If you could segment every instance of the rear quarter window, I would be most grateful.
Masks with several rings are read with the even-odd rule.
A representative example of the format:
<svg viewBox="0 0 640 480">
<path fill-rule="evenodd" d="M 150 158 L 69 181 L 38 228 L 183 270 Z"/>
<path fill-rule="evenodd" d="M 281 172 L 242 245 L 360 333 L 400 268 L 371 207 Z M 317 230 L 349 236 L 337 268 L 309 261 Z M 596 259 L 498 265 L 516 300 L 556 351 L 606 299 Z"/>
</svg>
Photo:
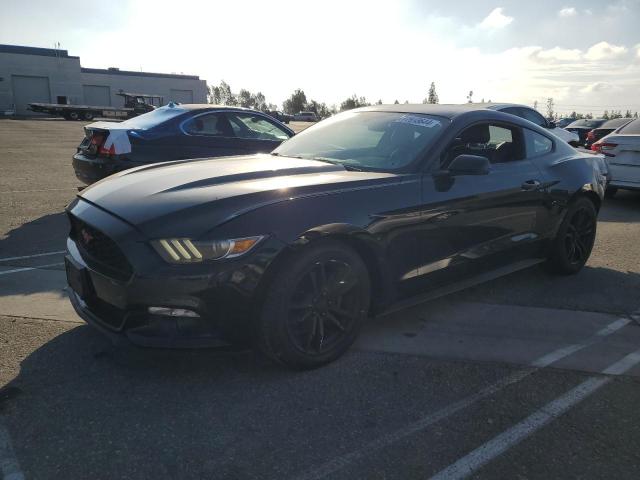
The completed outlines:
<svg viewBox="0 0 640 480">
<path fill-rule="evenodd" d="M 527 158 L 535 158 L 549 153 L 553 151 L 553 141 L 547 137 L 531 130 L 525 128 L 523 130 L 525 139 Z"/>
</svg>

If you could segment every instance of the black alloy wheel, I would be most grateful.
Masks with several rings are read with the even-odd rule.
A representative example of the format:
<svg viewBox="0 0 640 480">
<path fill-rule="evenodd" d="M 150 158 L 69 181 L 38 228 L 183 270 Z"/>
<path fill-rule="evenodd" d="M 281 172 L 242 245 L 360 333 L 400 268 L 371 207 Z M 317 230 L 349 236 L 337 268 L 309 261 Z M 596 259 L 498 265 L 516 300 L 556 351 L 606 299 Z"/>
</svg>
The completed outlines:
<svg viewBox="0 0 640 480">
<path fill-rule="evenodd" d="M 296 347 L 308 355 L 316 355 L 329 350 L 337 343 L 344 339 L 357 323 L 362 305 L 362 293 L 357 289 L 358 279 L 352 267 L 346 262 L 334 259 L 316 262 L 303 277 L 293 295 L 289 305 L 288 328 Z"/>
<path fill-rule="evenodd" d="M 549 258 L 548 265 L 552 271 L 562 274 L 574 274 L 581 270 L 588 260 L 595 241 L 597 222 L 597 213 L 594 203 L 586 197 L 579 197 L 570 205 L 553 244 Z"/>
<path fill-rule="evenodd" d="M 578 264 L 583 265 L 587 260 L 590 254 L 595 238 L 595 226 L 591 212 L 587 207 L 581 207 L 574 212 L 569 222 L 568 227 L 565 233 L 565 246 L 567 258 L 571 264 Z"/>
<path fill-rule="evenodd" d="M 333 361 L 346 352 L 355 339 L 363 322 L 367 317 L 370 298 L 370 283 L 367 269 L 360 256 L 347 245 L 332 240 L 321 240 L 294 254 L 272 280 L 261 312 L 257 331 L 258 345 L 263 352 L 273 359 L 294 368 L 314 368 Z"/>
</svg>

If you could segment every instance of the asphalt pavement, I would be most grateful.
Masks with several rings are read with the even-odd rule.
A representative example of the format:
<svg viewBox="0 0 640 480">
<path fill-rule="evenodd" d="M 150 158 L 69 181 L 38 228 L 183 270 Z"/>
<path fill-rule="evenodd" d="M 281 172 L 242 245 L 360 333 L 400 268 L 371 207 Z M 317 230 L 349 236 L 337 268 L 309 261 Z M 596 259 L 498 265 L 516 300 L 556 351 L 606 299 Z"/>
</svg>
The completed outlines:
<svg viewBox="0 0 640 480">
<path fill-rule="evenodd" d="M 233 348 L 184 351 L 117 348 L 87 326 L 73 312 L 66 296 L 62 257 L 68 227 L 62 210 L 81 186 L 73 175 L 70 158 L 83 133 L 81 122 L 0 120 L 0 383 L 0 478 L 133 478 L 297 479 L 522 478 L 638 478 L 640 459 L 640 261 L 640 194 L 621 192 L 602 206 L 595 249 L 586 268 L 574 277 L 553 277 L 537 267 L 416 307 L 370 321 L 351 352 L 330 366 L 308 372 L 290 372 L 249 351 Z"/>
</svg>

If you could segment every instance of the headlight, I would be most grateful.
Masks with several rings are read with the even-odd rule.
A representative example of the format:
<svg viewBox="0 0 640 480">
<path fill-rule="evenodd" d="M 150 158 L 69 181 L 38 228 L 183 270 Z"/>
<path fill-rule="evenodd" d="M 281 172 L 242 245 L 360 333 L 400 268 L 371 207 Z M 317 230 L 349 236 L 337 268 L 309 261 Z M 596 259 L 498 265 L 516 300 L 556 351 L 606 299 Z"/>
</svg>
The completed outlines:
<svg viewBox="0 0 640 480">
<path fill-rule="evenodd" d="M 162 257 L 166 262 L 179 264 L 190 263 L 196 263 L 208 260 L 217 260 L 225 258 L 233 258 L 244 254 L 251 250 L 264 236 L 249 237 L 234 239 L 206 241 L 197 241 L 186 238 L 181 238 L 161 239 L 150 242 L 154 248 Z"/>
</svg>

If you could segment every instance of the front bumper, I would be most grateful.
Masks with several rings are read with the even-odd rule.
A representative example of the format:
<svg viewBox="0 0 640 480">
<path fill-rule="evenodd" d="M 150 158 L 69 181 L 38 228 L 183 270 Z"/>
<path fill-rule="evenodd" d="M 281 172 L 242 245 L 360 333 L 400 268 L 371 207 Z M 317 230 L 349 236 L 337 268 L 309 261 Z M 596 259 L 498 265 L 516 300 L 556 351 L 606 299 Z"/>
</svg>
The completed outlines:
<svg viewBox="0 0 640 480">
<path fill-rule="evenodd" d="M 259 283 L 279 244 L 278 240 L 266 241 L 247 256 L 217 263 L 182 265 L 170 265 L 164 262 L 141 235 L 129 225 L 107 213 L 81 201 L 70 209 L 70 213 L 85 222 L 91 222 L 91 226 L 110 236 L 118 245 L 132 266 L 128 275 L 114 275 L 108 267 L 95 260 L 82 245 L 83 240 L 69 237 L 67 241 L 67 277 L 70 288 L 70 300 L 79 316 L 118 343 L 124 342 L 149 347 L 168 347 L 185 348 L 210 347 L 250 341 L 252 333 L 252 319 L 259 306 Z M 149 306 L 188 310 L 197 313 L 198 317 L 176 317 L 148 313 Z"/>
<path fill-rule="evenodd" d="M 120 160 L 111 159 L 100 157 L 90 157 L 81 153 L 77 153 L 73 155 L 72 164 L 77 178 L 84 183 L 89 185 L 118 172 L 134 166 L 133 164 L 127 164 Z"/>
</svg>

